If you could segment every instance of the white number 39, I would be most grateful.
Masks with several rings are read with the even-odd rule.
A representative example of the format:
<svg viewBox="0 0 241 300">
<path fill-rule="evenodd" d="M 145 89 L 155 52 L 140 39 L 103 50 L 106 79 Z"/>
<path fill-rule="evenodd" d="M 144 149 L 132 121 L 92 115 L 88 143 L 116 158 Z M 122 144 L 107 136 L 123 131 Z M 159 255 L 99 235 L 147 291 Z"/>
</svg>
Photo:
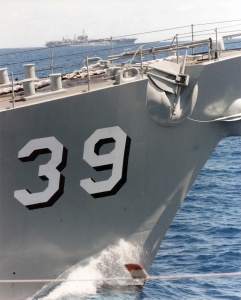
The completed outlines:
<svg viewBox="0 0 241 300">
<path fill-rule="evenodd" d="M 111 176 L 106 180 L 96 182 L 91 178 L 84 179 L 80 181 L 80 186 L 87 192 L 95 198 L 107 196 L 116 194 L 126 181 L 128 160 L 130 145 L 130 138 L 124 133 L 120 127 L 116 126 L 96 130 L 86 141 L 84 145 L 84 150 L 83 159 L 92 167 L 96 170 L 100 171 L 108 169 L 112 170 Z M 32 193 L 27 189 L 17 190 L 14 193 L 14 197 L 21 203 L 29 209 L 33 209 L 51 206 L 57 201 L 64 191 L 64 176 L 60 173 L 66 165 L 67 159 L 67 150 L 54 136 L 30 140 L 19 152 L 17 157 L 23 162 L 33 161 L 40 155 L 46 153 L 51 153 L 50 160 L 45 164 L 39 166 L 38 176 L 43 180 L 48 180 L 48 185 L 44 191 Z M 106 154 L 100 154 L 99 152 L 102 146 L 109 143 L 115 143 L 113 150 Z"/>
</svg>

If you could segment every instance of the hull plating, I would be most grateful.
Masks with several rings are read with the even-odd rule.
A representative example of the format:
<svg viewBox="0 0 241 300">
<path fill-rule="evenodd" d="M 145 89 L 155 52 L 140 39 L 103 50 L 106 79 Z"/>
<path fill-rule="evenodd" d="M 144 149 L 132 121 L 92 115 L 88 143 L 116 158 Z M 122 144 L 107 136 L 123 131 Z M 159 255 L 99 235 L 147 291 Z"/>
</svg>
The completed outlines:
<svg viewBox="0 0 241 300">
<path fill-rule="evenodd" d="M 48 279 L 55 278 L 67 269 L 82 260 L 103 250 L 108 246 L 124 240 L 143 249 L 139 263 L 148 271 L 161 242 L 175 214 L 193 182 L 209 156 L 222 137 L 235 133 L 235 126 L 218 122 L 199 123 L 187 119 L 177 126 L 169 127 L 161 126 L 150 118 L 146 104 L 147 79 L 52 101 L 1 112 L 0 119 L 1 144 L 0 161 L 1 183 L 0 208 L 0 279 Z M 210 117 L 219 95 L 214 93 L 215 86 L 209 92 L 213 93 L 210 98 L 204 93 L 208 86 L 205 73 L 199 81 L 199 94 L 193 116 L 198 119 Z M 0 295 L 3 299 L 24 299 L 34 294 L 43 284 L 8 284 L 1 286 Z M 221 103 L 222 110 L 232 103 L 240 92 L 240 88 L 235 81 L 236 94 Z M 54 169 L 57 179 L 47 176 L 49 168 Z M 33 140 L 32 150 L 28 153 L 25 147 Z M 54 148 L 48 147 L 49 138 L 54 138 Z M 29 200 L 20 195 L 23 191 L 30 195 Z M 195 78 L 193 71 L 187 69 L 191 77 Z M 218 72 L 213 66 L 208 72 Z M 49 161 L 53 162 L 52 166 L 47 165 Z M 54 152 L 61 155 L 55 157 Z"/>
</svg>

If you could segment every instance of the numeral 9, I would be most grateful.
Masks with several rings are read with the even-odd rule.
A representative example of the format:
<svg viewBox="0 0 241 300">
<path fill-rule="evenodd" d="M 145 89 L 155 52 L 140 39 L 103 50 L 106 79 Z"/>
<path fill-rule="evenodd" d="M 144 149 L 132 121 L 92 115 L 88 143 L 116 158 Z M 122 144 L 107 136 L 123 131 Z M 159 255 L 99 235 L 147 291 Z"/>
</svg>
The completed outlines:
<svg viewBox="0 0 241 300">
<path fill-rule="evenodd" d="M 91 178 L 81 180 L 80 183 L 81 187 L 85 189 L 91 195 L 96 198 L 116 194 L 117 192 L 122 186 L 126 181 L 127 168 L 130 145 L 130 138 L 124 133 L 120 127 L 116 126 L 115 127 L 105 128 L 96 130 L 86 141 L 84 146 L 84 150 L 83 159 L 92 167 L 97 171 L 101 171 L 107 169 L 112 169 L 112 173 L 108 180 L 96 182 Z M 99 152 L 100 147 L 107 143 L 111 142 L 115 142 L 115 146 L 113 150 L 109 153 L 100 155 Z"/>
</svg>

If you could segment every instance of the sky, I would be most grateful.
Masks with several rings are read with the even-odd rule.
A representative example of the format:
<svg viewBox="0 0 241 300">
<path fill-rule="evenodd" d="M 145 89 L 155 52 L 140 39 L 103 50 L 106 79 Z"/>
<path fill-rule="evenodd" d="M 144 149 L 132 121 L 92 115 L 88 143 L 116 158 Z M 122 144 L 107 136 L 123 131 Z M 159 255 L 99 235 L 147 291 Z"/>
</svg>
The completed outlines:
<svg viewBox="0 0 241 300">
<path fill-rule="evenodd" d="M 0 48 L 35 47 L 39 47 L 44 46 L 46 41 L 56 40 L 60 40 L 64 37 L 73 38 L 75 34 L 80 35 L 84 29 L 89 38 L 102 38 L 119 36 L 159 30 L 190 25 L 194 23 L 194 29 L 199 24 L 241 19 L 241 0 L 143 0 L 0 0 Z M 155 32 L 150 39 L 154 40 L 160 40 L 166 37 L 164 32 Z M 136 35 L 138 42 L 149 41 L 147 35 Z"/>
</svg>

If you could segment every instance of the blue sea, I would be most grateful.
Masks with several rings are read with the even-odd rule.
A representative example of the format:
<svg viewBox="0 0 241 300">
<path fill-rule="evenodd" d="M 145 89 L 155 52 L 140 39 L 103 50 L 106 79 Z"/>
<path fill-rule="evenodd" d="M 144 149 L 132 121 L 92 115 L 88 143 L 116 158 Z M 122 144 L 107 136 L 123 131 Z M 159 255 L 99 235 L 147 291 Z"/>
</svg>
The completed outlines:
<svg viewBox="0 0 241 300">
<path fill-rule="evenodd" d="M 241 272 L 241 140 L 238 136 L 224 139 L 220 142 L 200 173 L 173 221 L 159 250 L 151 270 L 151 275 L 188 274 Z M 241 299 L 241 276 L 233 277 L 213 277 L 147 282 L 140 299 Z"/>
<path fill-rule="evenodd" d="M 241 137 L 229 137 L 220 142 L 200 173 L 175 217 L 163 241 L 150 271 L 150 276 L 169 275 L 202 274 L 241 272 Z M 147 300 L 159 299 L 163 300 L 190 299 L 231 299 L 236 300 L 241 299 L 241 276 L 232 276 L 214 277 L 210 276 L 201 278 L 163 279 L 148 280 L 142 290 L 131 289 L 125 290 L 116 290 L 104 289 L 93 291 L 86 286 L 85 292 L 74 295 L 72 291 L 61 290 L 57 298 L 50 300 L 107 299 L 123 300 L 127 299 L 140 300 Z M 23 63 L 34 63 L 36 67 L 36 76 L 41 77 L 50 74 L 50 66 L 51 48 L 27 48 L 25 49 L 0 49 L 0 68 L 8 67 L 8 74 L 13 73 L 14 78 L 23 79 Z M 55 72 L 67 73 L 80 68 L 83 60 L 88 56 L 98 56 L 104 59 L 110 54 L 110 47 L 104 46 L 92 47 L 58 47 L 54 49 L 53 68 Z M 133 45 L 118 50 L 124 51 L 134 50 Z"/>
</svg>

